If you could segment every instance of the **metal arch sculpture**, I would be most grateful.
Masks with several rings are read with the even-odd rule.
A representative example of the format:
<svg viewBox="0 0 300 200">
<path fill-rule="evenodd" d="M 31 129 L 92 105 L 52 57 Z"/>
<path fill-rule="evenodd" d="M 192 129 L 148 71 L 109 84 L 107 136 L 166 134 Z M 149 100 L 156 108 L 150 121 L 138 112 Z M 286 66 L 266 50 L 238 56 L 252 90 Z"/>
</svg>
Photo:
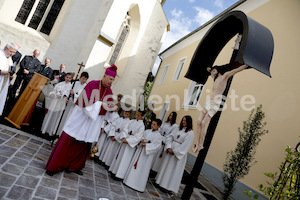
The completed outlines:
<svg viewBox="0 0 300 200">
<path fill-rule="evenodd" d="M 209 30 L 205 35 L 199 44 L 194 54 L 188 70 L 185 76 L 187 78 L 202 84 L 205 84 L 209 75 L 206 70 L 206 67 L 211 67 L 220 52 L 227 43 L 231 39 L 237 34 L 242 34 L 242 39 L 237 54 L 234 61 L 237 66 L 241 64 L 246 64 L 251 67 L 268 76 L 271 77 L 270 70 L 270 66 L 273 54 L 274 44 L 273 37 L 270 31 L 265 27 L 249 17 L 241 11 L 232 11 L 220 18 Z"/>
<path fill-rule="evenodd" d="M 247 16 L 242 11 L 232 11 L 220 18 L 210 29 L 203 38 L 197 48 L 194 54 L 190 65 L 185 77 L 202 84 L 205 84 L 208 78 L 209 74 L 206 69 L 207 67 L 211 67 L 220 52 L 227 43 L 232 38 L 237 34 L 243 35 L 239 44 L 239 49 L 234 49 L 229 63 L 227 66 L 229 70 L 237 67 L 242 64 L 246 64 L 251 67 L 268 76 L 271 77 L 270 72 L 270 65 L 273 55 L 274 43 L 272 35 L 268 29 Z M 186 186 L 182 194 L 181 199 L 190 199 L 193 189 L 198 183 L 198 178 L 219 120 L 222 111 L 220 109 L 213 117 L 208 127 L 204 142 L 204 149 L 200 150 L 190 174 L 186 180 Z M 227 96 L 233 77 L 228 79 L 225 91 L 224 91 L 223 96 Z"/>
</svg>

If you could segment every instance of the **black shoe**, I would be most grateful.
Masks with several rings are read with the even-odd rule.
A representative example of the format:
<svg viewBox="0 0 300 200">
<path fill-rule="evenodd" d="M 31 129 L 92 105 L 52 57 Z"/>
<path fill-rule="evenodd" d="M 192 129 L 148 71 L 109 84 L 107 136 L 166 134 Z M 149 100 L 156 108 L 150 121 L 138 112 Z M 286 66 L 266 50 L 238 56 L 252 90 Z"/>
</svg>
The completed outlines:
<svg viewBox="0 0 300 200">
<path fill-rule="evenodd" d="M 76 170 L 78 171 L 73 171 L 73 173 L 75 173 L 79 175 L 83 175 L 83 172 L 80 170 Z"/>
<path fill-rule="evenodd" d="M 50 171 L 47 170 L 46 173 L 47 175 L 52 176 L 58 172 Z"/>
</svg>

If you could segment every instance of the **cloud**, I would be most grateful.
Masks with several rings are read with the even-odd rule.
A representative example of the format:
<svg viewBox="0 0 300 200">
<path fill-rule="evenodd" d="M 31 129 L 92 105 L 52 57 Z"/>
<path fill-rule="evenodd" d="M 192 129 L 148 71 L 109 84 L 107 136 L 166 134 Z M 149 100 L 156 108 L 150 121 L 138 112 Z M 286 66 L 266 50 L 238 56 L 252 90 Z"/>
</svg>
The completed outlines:
<svg viewBox="0 0 300 200">
<path fill-rule="evenodd" d="M 214 13 L 206 9 L 199 7 L 195 7 L 193 8 L 197 11 L 197 15 L 195 17 L 193 21 L 194 21 L 200 26 L 202 25 L 214 17 Z"/>
<path fill-rule="evenodd" d="M 194 0 L 187 0 L 191 3 L 194 3 L 196 1 Z"/>
<path fill-rule="evenodd" d="M 215 0 L 214 3 L 215 6 L 221 9 L 225 8 L 224 7 L 224 3 L 223 0 Z"/>
<path fill-rule="evenodd" d="M 177 10 L 176 8 L 171 11 L 171 15 L 176 18 L 180 18 L 183 14 L 183 11 L 179 10 Z"/>
<path fill-rule="evenodd" d="M 163 41 L 162 48 L 161 46 L 160 52 L 162 52 L 163 51 L 169 47 L 177 41 L 188 34 L 193 30 L 192 27 L 193 20 L 189 18 L 184 16 L 183 11 L 175 9 L 174 8 L 171 12 L 172 17 L 169 21 L 170 25 L 170 31 L 166 33 L 165 34 L 162 41 Z M 154 65 L 152 72 L 155 76 L 157 71 L 159 63 L 159 59 L 157 59 Z"/>
<path fill-rule="evenodd" d="M 161 48 L 161 51 L 165 50 L 167 48 L 178 40 L 180 39 L 191 32 L 192 30 L 192 19 L 185 17 L 182 11 L 174 9 L 171 13 L 173 17 L 170 20 L 169 18 L 170 27 L 170 31 L 166 33 L 163 40 L 163 44 Z"/>
</svg>

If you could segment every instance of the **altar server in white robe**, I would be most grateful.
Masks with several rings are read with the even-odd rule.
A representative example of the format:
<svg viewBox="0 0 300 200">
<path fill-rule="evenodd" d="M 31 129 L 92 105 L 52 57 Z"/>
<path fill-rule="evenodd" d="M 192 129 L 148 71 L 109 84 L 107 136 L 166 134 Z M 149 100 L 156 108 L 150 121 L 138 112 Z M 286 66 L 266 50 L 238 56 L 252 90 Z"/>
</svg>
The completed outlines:
<svg viewBox="0 0 300 200">
<path fill-rule="evenodd" d="M 164 148 L 167 140 L 167 136 L 178 127 L 177 123 L 176 125 L 177 113 L 173 111 L 173 112 L 170 113 L 167 120 L 163 123 L 159 129 L 159 131 L 162 136 L 162 145 L 155 157 L 151 170 L 155 172 L 158 172 L 162 162 L 164 153 Z"/>
<path fill-rule="evenodd" d="M 62 132 L 66 121 L 72 112 L 75 106 L 75 103 L 77 100 L 82 91 L 87 84 L 88 83 L 86 83 L 89 77 L 89 76 L 88 72 L 82 72 L 80 76 L 79 80 L 75 80 L 72 84 L 73 89 L 70 90 L 70 93 L 69 100 L 64 113 L 60 124 L 59 125 L 58 132 L 57 130 L 56 135 L 60 136 L 60 135 Z"/>
<path fill-rule="evenodd" d="M 46 102 L 48 99 L 52 103 L 50 103 L 49 107 L 46 107 L 48 111 L 47 112 L 44 119 L 42 126 L 41 131 L 43 134 L 47 133 L 51 136 L 55 135 L 60 120 L 66 105 L 67 102 L 68 104 L 68 98 L 70 91 L 72 87 L 71 81 L 73 77 L 72 73 L 67 73 L 65 76 L 65 81 L 56 84 L 53 91 L 49 93 L 49 98 L 46 98 Z"/>
<path fill-rule="evenodd" d="M 112 126 L 112 123 L 121 117 L 119 116 L 118 112 L 118 109 L 113 110 L 115 111 L 109 111 L 105 114 L 104 119 L 104 120 L 101 131 L 98 141 L 96 144 L 97 148 L 98 148 L 98 152 L 95 153 L 95 155 L 101 162 L 100 155 L 104 148 L 106 144 L 107 140 L 107 136 Z"/>
<path fill-rule="evenodd" d="M 191 146 L 193 141 L 194 135 L 192 128 L 192 118 L 187 115 L 182 118 L 179 128 L 171 133 L 167 138 L 167 142 L 165 146 L 166 153 L 163 159 L 162 164 L 157 174 L 156 179 L 156 183 L 161 187 L 171 192 L 178 193 L 178 191 L 181 181 L 186 163 L 187 157 L 187 153 Z"/>
<path fill-rule="evenodd" d="M 110 130 L 108 134 L 108 136 L 106 144 L 101 153 L 100 158 L 100 159 L 105 165 L 109 167 L 111 164 L 116 153 L 118 149 L 118 148 L 122 142 L 122 141 L 120 138 L 120 134 L 125 128 L 130 121 L 131 110 L 127 111 L 124 111 L 123 113 L 123 117 L 118 118 L 118 119 L 113 122 Z"/>
<path fill-rule="evenodd" d="M 13 66 L 13 63 L 11 57 L 12 56 L 15 54 L 18 48 L 18 47 L 15 43 L 11 43 L 9 44 L 8 44 L 4 47 L 5 48 L 0 50 L 0 116 L 1 116 L 3 111 L 7 96 L 9 84 L 10 84 L 10 80 L 12 77 L 10 74 L 11 66 Z"/>
<path fill-rule="evenodd" d="M 148 179 L 152 163 L 157 151 L 158 151 L 161 146 L 162 141 L 162 137 L 158 130 L 162 123 L 161 119 L 152 119 L 151 129 L 144 131 L 142 139 L 132 159 L 129 167 L 127 171 L 123 182 L 128 186 L 138 191 L 143 192 L 145 191 L 146 186 Z"/>
<path fill-rule="evenodd" d="M 137 111 L 135 116 L 136 118 L 135 120 L 131 120 L 125 128 L 121 133 L 120 136 L 121 141 L 122 139 L 122 143 L 117 151 L 115 157 L 114 155 L 113 161 L 109 169 L 110 172 L 115 175 L 115 177 L 120 179 L 124 179 L 125 175 L 136 149 L 136 146 L 140 141 L 143 135 L 145 128 L 143 121 L 143 115 L 146 113 L 143 111 Z"/>
</svg>

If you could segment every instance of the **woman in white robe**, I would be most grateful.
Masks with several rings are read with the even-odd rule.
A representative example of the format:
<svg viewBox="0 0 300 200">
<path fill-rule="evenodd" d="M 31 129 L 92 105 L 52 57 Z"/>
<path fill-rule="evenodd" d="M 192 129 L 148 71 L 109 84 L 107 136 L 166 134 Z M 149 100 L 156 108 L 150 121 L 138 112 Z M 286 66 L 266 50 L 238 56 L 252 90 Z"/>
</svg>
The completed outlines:
<svg viewBox="0 0 300 200">
<path fill-rule="evenodd" d="M 56 84 L 53 91 L 49 93 L 50 100 L 51 102 L 48 108 L 46 107 L 48 111 L 45 116 L 42 126 L 41 131 L 43 134 L 48 133 L 50 137 L 51 136 L 55 135 L 60 120 L 65 107 L 68 100 L 69 93 L 72 87 L 71 81 L 73 77 L 70 72 L 65 75 L 65 81 L 60 83 Z M 47 97 L 46 100 L 47 102 Z"/>
<path fill-rule="evenodd" d="M 155 172 L 158 172 L 162 162 L 164 153 L 164 148 L 167 140 L 167 136 L 178 127 L 177 123 L 176 125 L 177 113 L 173 111 L 173 112 L 170 113 L 167 120 L 163 123 L 159 129 L 159 131 L 162 137 L 162 145 L 158 152 L 157 153 L 153 162 L 153 166 L 152 166 L 151 170 Z"/>
<path fill-rule="evenodd" d="M 146 186 L 148 179 L 151 167 L 154 157 L 161 146 L 162 138 L 158 130 L 161 124 L 162 123 L 160 119 L 152 119 L 151 129 L 144 131 L 142 139 L 140 144 L 135 152 L 135 153 L 126 174 L 123 182 L 128 186 L 138 191 L 143 192 L 145 191 Z"/>
<path fill-rule="evenodd" d="M 166 153 L 163 159 L 162 164 L 159 170 L 155 179 L 157 184 L 161 187 L 167 190 L 172 192 L 177 193 L 180 185 L 186 163 L 187 157 L 187 153 L 191 146 L 194 138 L 194 133 L 192 129 L 192 118 L 189 116 L 184 116 L 181 121 L 179 128 L 171 133 L 167 138 L 167 142 L 165 146 Z"/>
<path fill-rule="evenodd" d="M 119 137 L 120 134 L 125 128 L 130 121 L 130 119 L 131 111 L 124 111 L 123 115 L 125 116 L 123 117 L 121 117 L 113 122 L 111 128 L 109 132 L 107 141 L 106 145 L 103 149 L 100 156 L 100 160 L 107 166 L 110 166 L 113 160 L 113 158 L 122 142 L 122 141 Z"/>
</svg>

